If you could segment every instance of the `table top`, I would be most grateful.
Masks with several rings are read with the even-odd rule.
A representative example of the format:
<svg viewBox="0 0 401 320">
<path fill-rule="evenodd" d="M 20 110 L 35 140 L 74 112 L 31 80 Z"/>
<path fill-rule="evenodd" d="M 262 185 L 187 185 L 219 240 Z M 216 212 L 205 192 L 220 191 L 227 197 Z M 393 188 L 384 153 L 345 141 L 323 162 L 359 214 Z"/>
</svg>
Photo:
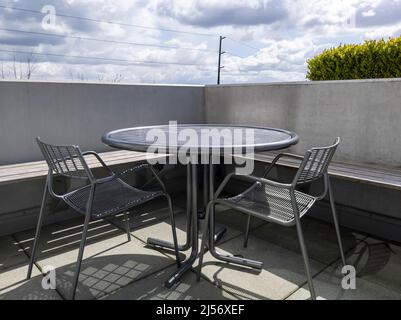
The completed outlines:
<svg viewBox="0 0 401 320">
<path fill-rule="evenodd" d="M 203 150 L 219 150 L 223 151 L 226 148 L 233 148 L 245 150 L 251 148 L 255 151 L 264 151 L 284 149 L 298 142 L 298 136 L 292 132 L 275 128 L 235 125 L 211 124 L 178 124 L 172 132 L 169 125 L 147 126 L 121 129 L 112 131 L 103 135 L 102 139 L 103 143 L 116 148 L 137 151 L 147 151 L 150 146 L 169 153 L 174 153 L 177 148 L 184 147 L 194 149 L 200 152 Z"/>
</svg>

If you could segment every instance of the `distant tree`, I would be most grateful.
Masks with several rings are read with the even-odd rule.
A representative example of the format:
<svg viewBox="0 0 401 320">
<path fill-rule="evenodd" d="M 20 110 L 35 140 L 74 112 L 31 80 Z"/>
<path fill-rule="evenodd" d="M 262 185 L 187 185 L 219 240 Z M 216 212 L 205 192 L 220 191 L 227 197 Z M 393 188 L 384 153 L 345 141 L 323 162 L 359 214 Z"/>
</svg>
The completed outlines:
<svg viewBox="0 0 401 320">
<path fill-rule="evenodd" d="M 85 73 L 79 72 L 75 74 L 70 70 L 69 72 L 69 76 L 72 81 L 85 81 L 86 79 L 85 75 L 83 74 Z"/>
<path fill-rule="evenodd" d="M 1 62 L 0 74 L 0 78 L 3 79 L 28 80 L 31 79 L 36 67 L 34 63 L 33 54 L 31 54 L 24 59 L 26 60 L 18 59 L 14 53 L 11 63 L 6 70 L 6 67 L 4 61 Z"/>
<path fill-rule="evenodd" d="M 117 83 L 119 83 L 123 81 L 124 79 L 123 75 L 121 74 L 115 74 L 114 79 L 113 77 L 112 82 Z"/>
<path fill-rule="evenodd" d="M 98 81 L 101 82 L 106 82 L 119 83 L 123 81 L 124 80 L 124 76 L 121 74 L 116 73 L 116 74 L 112 75 L 114 76 L 107 77 L 106 78 L 104 74 L 99 74 L 98 77 Z"/>
<path fill-rule="evenodd" d="M 2 61 L 1 66 L 1 79 L 6 79 L 6 77 L 4 69 L 4 64 Z"/>
<path fill-rule="evenodd" d="M 14 53 L 13 57 L 12 70 L 12 75 L 15 80 L 30 80 L 36 68 L 34 61 L 33 55 L 32 53 L 26 57 L 24 62 L 22 59 L 17 60 L 17 57 Z"/>
<path fill-rule="evenodd" d="M 31 79 L 32 75 L 32 74 L 34 71 L 36 66 L 34 65 L 33 56 L 31 55 L 27 57 L 26 66 L 26 75 L 27 79 Z"/>
<path fill-rule="evenodd" d="M 115 74 L 111 76 L 107 76 L 103 74 L 98 74 L 97 77 L 98 82 L 104 82 L 119 83 L 123 81 L 124 80 L 124 76 L 121 74 L 115 73 L 117 74 Z M 78 73 L 74 74 L 71 70 L 69 73 L 69 76 L 72 81 L 87 81 L 90 80 L 86 78 L 84 73 Z"/>
</svg>

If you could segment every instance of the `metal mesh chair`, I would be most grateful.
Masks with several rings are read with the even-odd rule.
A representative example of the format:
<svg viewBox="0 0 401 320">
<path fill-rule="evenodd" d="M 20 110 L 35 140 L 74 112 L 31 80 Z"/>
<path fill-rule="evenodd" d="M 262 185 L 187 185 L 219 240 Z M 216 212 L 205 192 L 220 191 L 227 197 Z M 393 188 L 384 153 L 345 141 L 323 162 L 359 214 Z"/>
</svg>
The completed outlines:
<svg viewBox="0 0 401 320">
<path fill-rule="evenodd" d="M 136 206 L 152 200 L 158 197 L 166 197 L 170 214 L 175 253 L 178 267 L 180 265 L 174 215 L 171 198 L 167 192 L 164 184 L 150 164 L 139 165 L 118 174 L 113 172 L 104 162 L 95 151 L 82 152 L 78 146 L 58 146 L 47 144 L 37 138 L 37 142 L 49 167 L 37 226 L 27 277 L 29 279 L 31 275 L 44 215 L 44 210 L 48 194 L 63 201 L 74 210 L 85 216 L 82 237 L 78 255 L 76 271 L 73 282 L 72 300 L 75 297 L 89 223 L 90 221 L 108 217 L 123 213 L 125 218 L 128 241 L 131 241 L 129 221 L 127 212 Z M 124 178 L 129 174 L 145 168 L 149 169 L 160 186 L 160 190 L 152 191 L 147 191 L 136 188 L 125 182 Z M 88 184 L 62 195 L 56 194 L 53 189 L 53 175 L 60 175 L 69 178 L 87 180 Z M 87 164 L 84 156 L 94 156 L 107 172 L 107 176 L 103 178 L 96 178 Z"/>
<path fill-rule="evenodd" d="M 223 181 L 216 192 L 213 200 L 208 204 L 198 269 L 197 276 L 199 282 L 206 242 L 206 233 L 214 234 L 214 205 L 218 203 L 233 208 L 249 215 L 246 230 L 244 245 L 246 247 L 249 235 L 250 220 L 252 216 L 284 226 L 296 226 L 301 249 L 312 299 L 316 298 L 311 275 L 308 256 L 302 231 L 300 219 L 306 214 L 316 201 L 321 200 L 328 194 L 329 196 L 342 262 L 346 264 L 332 190 L 327 169 L 340 141 L 338 137 L 332 146 L 314 148 L 306 152 L 305 157 L 284 153 L 277 155 L 270 165 L 265 171 L 263 177 L 245 176 L 239 176 L 253 184 L 239 195 L 227 198 L 218 198 L 220 194 L 231 178 L 235 176 L 234 172 L 228 175 Z M 292 182 L 288 184 L 272 181 L 265 178 L 281 157 L 294 157 L 303 160 Z M 320 179 L 324 179 L 324 192 L 318 196 L 314 196 L 295 190 L 300 185 L 316 181 Z M 209 236 L 209 248 L 212 254 L 218 257 L 214 251 L 214 237 Z M 226 262 L 240 263 L 235 257 L 225 258 Z"/>
</svg>

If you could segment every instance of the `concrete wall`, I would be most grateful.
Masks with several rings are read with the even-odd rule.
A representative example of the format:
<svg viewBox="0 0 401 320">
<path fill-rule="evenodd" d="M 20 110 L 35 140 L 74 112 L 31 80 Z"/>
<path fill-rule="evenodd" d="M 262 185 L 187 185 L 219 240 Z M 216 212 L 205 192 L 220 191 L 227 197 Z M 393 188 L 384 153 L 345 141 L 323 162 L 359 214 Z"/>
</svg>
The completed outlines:
<svg viewBox="0 0 401 320">
<path fill-rule="evenodd" d="M 167 124 L 169 120 L 176 120 L 180 123 L 204 123 L 204 86 L 133 85 L 88 83 L 24 82 L 0 81 L 0 165 L 43 159 L 33 138 L 40 135 L 43 140 L 58 144 L 79 144 L 83 150 L 105 151 L 109 148 L 101 143 L 101 134 L 114 129 L 142 125 Z M 0 235 L 7 234 L 35 227 L 36 224 L 45 178 L 28 181 L 0 185 Z M 53 201 L 49 200 L 49 209 L 45 222 L 50 223 L 71 217 L 71 213 L 64 211 L 64 207 L 55 206 Z M 176 186 L 185 187 L 185 175 L 182 183 L 180 175 L 172 180 Z M 176 191 L 170 185 L 166 180 L 170 192 Z M 63 178 L 59 184 L 64 185 Z"/>
<path fill-rule="evenodd" d="M 343 139 L 336 155 L 336 160 L 366 163 L 381 164 L 387 166 L 401 166 L 401 79 L 389 80 L 307 82 L 243 85 L 233 85 L 207 86 L 205 90 L 205 102 L 206 122 L 214 123 L 248 124 L 284 128 L 296 132 L 300 138 L 298 145 L 293 148 L 293 152 L 302 153 L 311 146 L 323 145 L 332 142 L 335 137 L 339 136 Z"/>
<path fill-rule="evenodd" d="M 26 82 L 0 81 L 0 165 L 42 159 L 32 138 L 38 136 L 55 143 L 77 143 L 84 149 L 107 150 L 99 139 L 103 133 L 113 129 L 139 125 L 162 124 L 172 120 L 184 123 L 227 123 L 250 124 L 285 128 L 299 133 L 300 141 L 293 151 L 301 153 L 310 146 L 325 144 L 337 136 L 341 136 L 342 143 L 336 156 L 338 160 L 374 163 L 397 167 L 401 161 L 401 148 L 398 143 L 401 132 L 401 79 L 387 80 L 287 83 L 244 85 L 198 86 L 127 85 L 117 84 Z"/>
<path fill-rule="evenodd" d="M 299 143 L 290 150 L 302 155 L 308 148 L 329 143 L 338 135 L 343 139 L 334 159 L 341 161 L 374 164 L 387 167 L 401 167 L 401 79 L 386 80 L 310 82 L 240 85 L 207 86 L 205 90 L 205 104 L 206 122 L 213 123 L 248 124 L 283 128 L 296 132 L 300 138 Z M 342 225 L 383 238 L 401 242 L 401 204 L 399 191 L 336 179 L 333 179 L 335 197 Z M 318 218 L 332 220 L 328 202 L 321 202 L 313 209 L 313 215 Z M 294 172 L 290 170 L 282 170 L 281 177 L 293 177 Z M 259 163 L 256 168 L 264 165 Z"/>
<path fill-rule="evenodd" d="M 133 85 L 88 83 L 65 83 L 0 81 L 0 165 L 4 164 L 30 161 L 42 158 L 34 140 L 35 136 L 41 136 L 43 140 L 58 144 L 79 144 L 83 150 L 93 149 L 97 151 L 104 151 L 108 148 L 102 144 L 100 139 L 102 134 L 113 129 L 142 125 L 161 124 L 167 124 L 169 120 L 176 120 L 180 123 L 199 123 L 204 122 L 204 86 Z"/>
<path fill-rule="evenodd" d="M 401 79 L 390 80 L 266 84 L 248 85 L 194 86 L 127 85 L 115 84 L 61 83 L 31 82 L 0 82 L 0 164 L 23 162 L 41 158 L 33 139 L 36 135 L 55 143 L 72 143 L 81 145 L 83 149 L 94 149 L 100 151 L 107 149 L 100 141 L 101 135 L 109 130 L 132 126 L 166 123 L 170 120 L 177 120 L 181 123 L 217 123 L 248 124 L 284 128 L 297 132 L 301 138 L 299 144 L 293 148 L 293 152 L 302 153 L 309 147 L 329 143 L 338 135 L 343 139 L 336 155 L 337 160 L 379 164 L 385 166 L 401 167 Z M 401 204 L 399 192 L 382 188 L 334 179 L 334 188 L 336 200 L 343 224 L 365 232 L 401 242 Z M 0 186 L 0 234 L 9 233 L 33 227 L 37 217 L 44 179 Z M 330 217 L 327 202 L 317 208 L 316 216 L 321 218 Z M 64 217 L 62 212 L 54 212 L 48 216 L 48 222 L 56 221 Z M 174 183 L 184 188 L 185 183 L 173 178 Z"/>
</svg>

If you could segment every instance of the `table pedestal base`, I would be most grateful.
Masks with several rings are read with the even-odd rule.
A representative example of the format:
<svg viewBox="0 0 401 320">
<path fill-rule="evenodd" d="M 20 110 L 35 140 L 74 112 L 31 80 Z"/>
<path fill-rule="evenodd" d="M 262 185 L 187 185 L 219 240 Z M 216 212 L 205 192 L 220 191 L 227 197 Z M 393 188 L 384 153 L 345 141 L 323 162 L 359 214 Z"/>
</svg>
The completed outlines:
<svg viewBox="0 0 401 320">
<path fill-rule="evenodd" d="M 191 248 L 191 253 L 189 258 L 181 264 L 181 266 L 165 283 L 166 288 L 170 288 L 179 281 L 186 272 L 191 269 L 197 258 L 199 253 L 198 221 L 198 215 L 197 196 L 198 192 L 197 175 L 197 164 L 189 164 L 187 171 L 188 178 L 187 181 L 187 224 L 186 226 L 187 238 L 186 244 L 178 246 L 180 251 L 185 251 Z M 262 263 L 255 261 L 233 256 L 221 255 L 215 250 L 214 243 L 217 243 L 224 235 L 227 229 L 223 226 L 220 226 L 216 233 L 215 231 L 214 212 L 214 207 L 211 212 L 210 229 L 214 236 L 214 241 L 209 241 L 209 245 L 208 247 L 212 255 L 219 260 L 244 266 L 258 269 L 262 269 Z M 148 238 L 147 243 L 150 245 L 158 246 L 174 250 L 174 245 L 169 242 L 152 238 Z M 208 165 L 209 177 L 209 199 L 213 198 L 214 194 L 214 169 L 212 164 Z"/>
</svg>

